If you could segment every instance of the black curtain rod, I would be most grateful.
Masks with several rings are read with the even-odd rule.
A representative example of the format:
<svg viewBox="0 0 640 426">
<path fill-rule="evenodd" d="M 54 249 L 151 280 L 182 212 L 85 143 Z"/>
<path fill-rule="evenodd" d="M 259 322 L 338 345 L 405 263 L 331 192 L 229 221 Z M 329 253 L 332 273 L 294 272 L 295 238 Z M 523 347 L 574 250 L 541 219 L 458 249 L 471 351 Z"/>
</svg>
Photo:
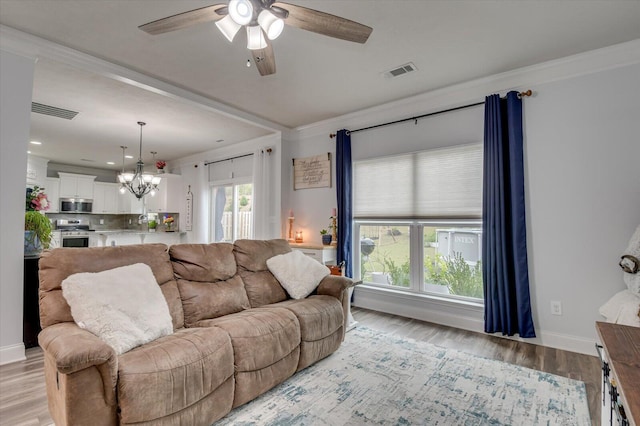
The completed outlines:
<svg viewBox="0 0 640 426">
<path fill-rule="evenodd" d="M 416 125 L 418 119 L 440 114 L 454 111 L 482 105 L 486 102 L 482 101 L 476 103 L 465 105 L 425 114 L 409 118 L 402 119 L 394 121 L 376 125 L 349 131 L 349 133 L 353 133 L 396 124 L 408 121 L 416 121 Z M 532 92 L 530 89 L 524 92 L 519 92 L 518 97 L 531 96 Z M 336 134 L 329 134 L 330 138 L 335 138 Z"/>
<path fill-rule="evenodd" d="M 208 162 L 205 162 L 204 165 L 207 166 L 211 164 L 227 161 L 250 156 L 255 155 L 252 153 L 250 154 L 241 155 L 225 159 Z M 267 151 L 270 152 L 270 150 Z"/>
</svg>

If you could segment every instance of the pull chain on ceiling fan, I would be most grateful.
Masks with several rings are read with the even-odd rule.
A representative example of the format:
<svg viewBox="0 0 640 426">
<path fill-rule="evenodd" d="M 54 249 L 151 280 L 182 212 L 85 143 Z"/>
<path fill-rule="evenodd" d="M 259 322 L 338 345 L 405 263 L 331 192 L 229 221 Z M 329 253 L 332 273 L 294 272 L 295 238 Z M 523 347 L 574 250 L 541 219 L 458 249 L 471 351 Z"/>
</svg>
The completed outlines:
<svg viewBox="0 0 640 426">
<path fill-rule="evenodd" d="M 199 23 L 215 21 L 218 28 L 227 39 L 231 42 L 242 27 L 247 29 L 247 48 L 251 50 L 257 68 L 262 76 L 274 74 L 276 70 L 274 53 L 270 41 L 275 39 L 282 33 L 285 24 L 291 26 L 335 38 L 358 43 L 365 43 L 372 31 L 371 27 L 340 17 L 312 9 L 287 3 L 270 0 L 230 0 L 228 4 L 217 4 L 185 12 L 161 19 L 139 26 L 140 29 L 152 35 L 160 34 L 185 28 Z"/>
</svg>

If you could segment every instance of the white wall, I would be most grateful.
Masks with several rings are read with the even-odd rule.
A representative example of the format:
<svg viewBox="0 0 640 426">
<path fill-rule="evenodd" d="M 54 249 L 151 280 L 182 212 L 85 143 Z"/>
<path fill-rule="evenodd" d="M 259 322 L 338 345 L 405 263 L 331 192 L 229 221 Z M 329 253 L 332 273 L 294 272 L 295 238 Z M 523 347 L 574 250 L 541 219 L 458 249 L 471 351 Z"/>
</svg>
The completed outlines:
<svg viewBox="0 0 640 426">
<path fill-rule="evenodd" d="M 23 254 L 22 250 L 24 238 L 24 210 L 27 162 L 27 150 L 29 138 L 32 85 L 35 60 L 31 58 L 22 57 L 0 49 L 0 127 L 0 193 L 3 201 L 0 205 L 0 287 L 0 364 L 16 361 L 24 358 L 22 304 L 23 306 Z"/>
<path fill-rule="evenodd" d="M 300 141 L 286 141 L 282 164 L 283 186 L 283 193 L 288 194 L 283 199 L 281 217 L 283 225 L 282 230 L 282 238 L 288 238 L 288 223 L 287 216 L 292 208 L 295 217 L 293 231 L 303 231 L 303 241 L 314 244 L 322 245 L 320 230 L 325 229 L 329 230 L 330 218 L 333 208 L 337 207 L 335 168 L 335 139 L 329 139 L 327 134 L 324 139 L 314 140 L 309 143 L 300 143 Z M 331 187 L 293 190 L 293 159 L 329 153 L 331 153 Z"/>
<path fill-rule="evenodd" d="M 530 342 L 592 354 L 595 337 L 594 321 L 599 320 L 598 307 L 624 287 L 617 262 L 640 218 L 640 42 L 636 41 L 447 88 L 298 129 L 298 138 L 287 144 L 289 157 L 313 155 L 334 149 L 328 134 L 342 128 L 354 129 L 479 101 L 491 93 L 504 93 L 513 89 L 534 89 L 534 97 L 524 99 L 525 150 L 528 244 L 532 307 L 538 337 Z M 482 109 L 473 108 L 464 111 L 402 124 L 354 134 L 352 140 L 354 159 L 417 150 L 482 139 Z M 483 330 L 482 311 L 473 306 L 453 306 L 445 301 L 426 298 L 409 299 L 400 294 L 362 287 L 356 289 L 355 304 L 366 307 L 477 331 Z M 327 225 L 322 213 L 335 203 L 335 190 L 293 191 L 290 184 L 283 198 L 290 201 L 284 208 L 292 208 L 304 227 L 314 231 Z M 560 300 L 563 305 L 563 316 L 553 316 L 550 312 L 550 300 Z M 290 165 L 290 157 L 283 162 Z"/>
</svg>

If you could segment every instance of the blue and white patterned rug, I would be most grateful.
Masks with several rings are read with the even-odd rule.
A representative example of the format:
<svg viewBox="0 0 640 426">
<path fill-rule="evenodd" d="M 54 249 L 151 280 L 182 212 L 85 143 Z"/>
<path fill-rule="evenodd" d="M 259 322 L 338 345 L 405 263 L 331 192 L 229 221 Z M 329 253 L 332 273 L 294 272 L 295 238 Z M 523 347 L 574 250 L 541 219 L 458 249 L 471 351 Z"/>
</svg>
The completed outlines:
<svg viewBox="0 0 640 426">
<path fill-rule="evenodd" d="M 394 337 L 360 326 L 348 333 L 340 349 L 327 358 L 300 372 L 255 400 L 233 411 L 217 424 L 238 426 L 261 425 L 328 425 L 332 426 L 372 424 L 389 425 L 591 425 L 585 386 L 582 382 L 409 339 Z"/>
</svg>

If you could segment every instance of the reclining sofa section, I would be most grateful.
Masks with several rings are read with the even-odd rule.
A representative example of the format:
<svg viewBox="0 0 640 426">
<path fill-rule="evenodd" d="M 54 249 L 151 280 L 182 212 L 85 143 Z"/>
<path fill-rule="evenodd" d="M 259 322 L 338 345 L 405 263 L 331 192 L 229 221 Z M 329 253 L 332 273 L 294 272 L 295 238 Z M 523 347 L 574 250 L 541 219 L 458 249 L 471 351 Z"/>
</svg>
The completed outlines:
<svg viewBox="0 0 640 426">
<path fill-rule="evenodd" d="M 38 338 L 44 352 L 46 384 L 49 408 L 56 425 L 179 425 L 210 425 L 233 409 L 255 398 L 294 374 L 337 350 L 344 338 L 348 298 L 346 290 L 353 284 L 349 278 L 326 276 L 311 296 L 293 301 L 267 268 L 266 261 L 273 256 L 292 251 L 285 240 L 239 240 L 234 243 L 184 244 L 168 247 L 162 244 L 73 249 L 68 248 L 45 251 L 40 258 L 40 317 L 43 330 Z M 167 302 L 175 332 L 119 355 L 99 338 L 74 324 L 69 306 L 62 294 L 61 283 L 68 276 L 81 272 L 98 272 L 136 263 L 149 265 Z"/>
</svg>

